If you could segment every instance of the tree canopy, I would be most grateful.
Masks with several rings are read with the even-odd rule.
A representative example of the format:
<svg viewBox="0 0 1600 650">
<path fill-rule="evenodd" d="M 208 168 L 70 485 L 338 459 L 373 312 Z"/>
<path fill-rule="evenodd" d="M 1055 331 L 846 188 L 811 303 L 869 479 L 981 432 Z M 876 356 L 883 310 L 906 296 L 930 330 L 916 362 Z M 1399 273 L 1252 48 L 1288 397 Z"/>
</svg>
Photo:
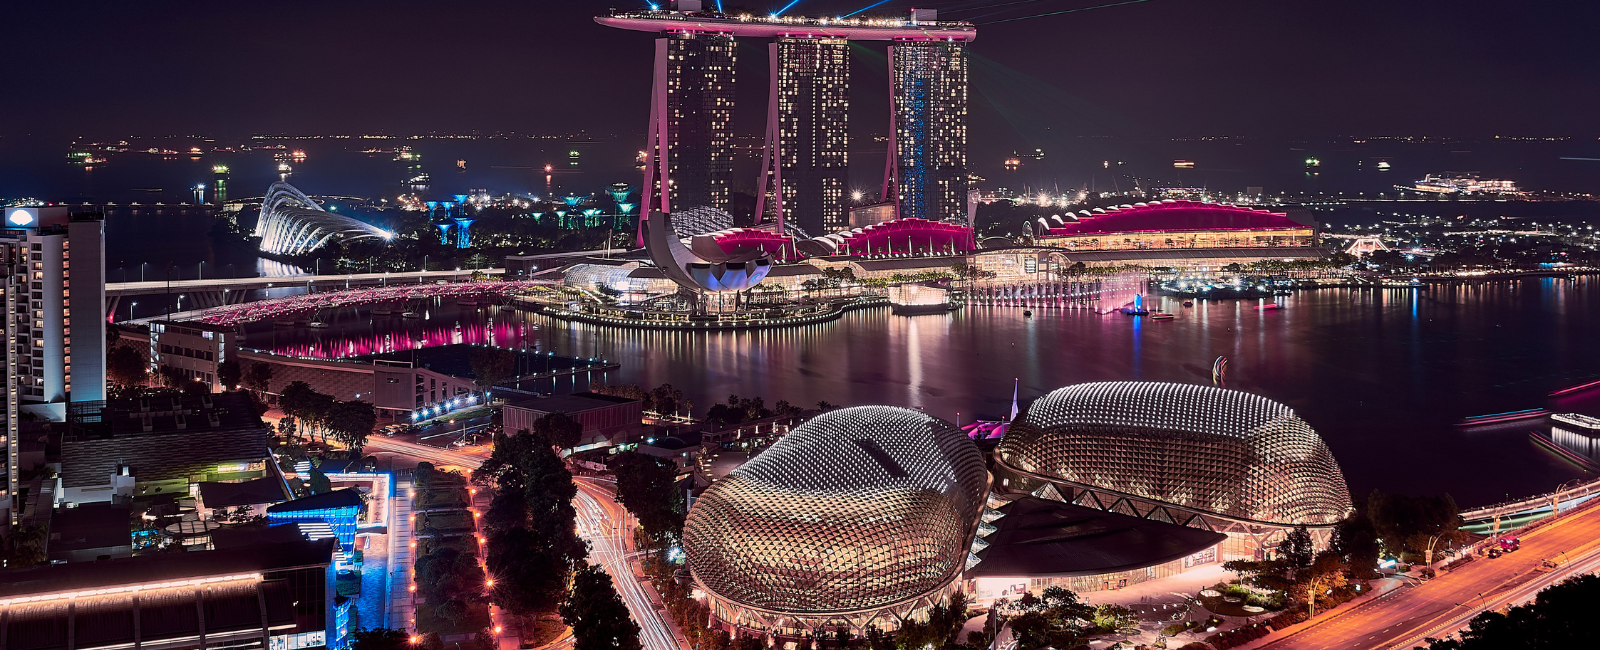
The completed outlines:
<svg viewBox="0 0 1600 650">
<path fill-rule="evenodd" d="M 571 598 L 560 609 L 561 618 L 573 629 L 575 650 L 641 650 L 638 625 L 631 620 L 630 613 L 616 592 L 609 576 L 597 565 L 585 565 L 575 573 Z"/>
<path fill-rule="evenodd" d="M 1485 611 L 1472 619 L 1467 629 L 1461 632 L 1458 639 L 1430 640 L 1430 650 L 1495 650 L 1506 648 L 1547 649 L 1593 647 L 1596 636 L 1592 619 L 1595 604 L 1600 602 L 1600 575 L 1584 574 L 1560 582 L 1539 592 L 1534 602 L 1504 611 Z"/>
</svg>

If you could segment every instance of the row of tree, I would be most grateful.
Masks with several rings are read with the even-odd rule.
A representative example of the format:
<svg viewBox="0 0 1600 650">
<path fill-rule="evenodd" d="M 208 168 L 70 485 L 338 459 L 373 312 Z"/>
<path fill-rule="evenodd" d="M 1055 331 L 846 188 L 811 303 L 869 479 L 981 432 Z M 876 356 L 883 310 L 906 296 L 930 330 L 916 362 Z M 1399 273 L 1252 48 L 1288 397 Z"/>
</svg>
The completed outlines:
<svg viewBox="0 0 1600 650">
<path fill-rule="evenodd" d="M 557 614 L 572 628 L 577 650 L 637 650 L 640 646 L 638 630 L 604 570 L 587 562 L 587 547 L 576 535 L 576 512 L 572 503 L 578 491 L 557 451 L 561 442 L 552 438 L 553 432 L 569 429 L 571 418 L 555 413 L 539 420 L 533 430 L 496 434 L 492 455 L 472 474 L 472 482 L 495 491 L 489 509 L 479 522 L 487 540 L 485 562 L 493 582 L 485 595 L 527 628 L 539 618 Z"/>
<path fill-rule="evenodd" d="M 767 408 L 762 397 L 742 398 L 731 394 L 726 402 L 712 405 L 705 415 L 704 421 L 712 425 L 725 426 L 780 416 L 797 416 L 802 412 L 802 408 L 791 404 L 785 400 L 780 400 L 771 408 Z"/>
<path fill-rule="evenodd" d="M 287 385 L 279 394 L 279 409 L 295 422 L 306 425 L 306 433 L 325 436 L 330 435 L 350 449 L 353 457 L 359 457 L 362 448 L 376 425 L 376 411 L 370 402 L 359 400 L 344 401 L 316 391 L 303 381 L 295 381 Z"/>
<path fill-rule="evenodd" d="M 591 385 L 590 392 L 643 401 L 644 410 L 660 414 L 675 414 L 681 411 L 692 412 L 694 405 L 690 400 L 686 399 L 683 392 L 669 384 L 664 384 L 648 391 L 636 384 L 611 384 L 600 383 Z"/>
</svg>

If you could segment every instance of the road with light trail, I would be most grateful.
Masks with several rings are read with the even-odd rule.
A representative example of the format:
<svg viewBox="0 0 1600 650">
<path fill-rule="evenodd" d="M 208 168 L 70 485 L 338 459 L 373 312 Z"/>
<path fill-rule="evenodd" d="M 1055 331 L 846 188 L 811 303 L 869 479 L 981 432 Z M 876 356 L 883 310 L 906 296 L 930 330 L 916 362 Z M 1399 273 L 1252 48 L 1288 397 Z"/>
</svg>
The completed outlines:
<svg viewBox="0 0 1600 650">
<path fill-rule="evenodd" d="M 590 559 L 604 568 L 611 577 L 617 592 L 629 609 L 631 617 L 640 627 L 640 638 L 646 650 L 679 650 L 680 646 L 672 627 L 654 605 L 627 558 L 626 544 L 619 530 L 625 511 L 614 499 L 611 492 L 591 479 L 574 478 L 579 491 L 573 503 L 576 514 L 577 533 L 591 545 Z M 367 442 L 366 449 L 394 453 L 430 461 L 442 466 L 460 466 L 470 471 L 480 466 L 489 453 L 488 447 L 467 447 L 459 451 L 382 436 L 373 436 Z"/>
<path fill-rule="evenodd" d="M 1520 550 L 1495 559 L 1480 558 L 1460 568 L 1415 587 L 1391 592 L 1328 614 L 1326 618 L 1283 637 L 1258 642 L 1249 646 L 1266 650 L 1373 650 L 1408 649 L 1423 645 L 1423 638 L 1444 638 L 1463 628 L 1478 613 L 1528 601 L 1541 589 L 1569 577 L 1595 571 L 1600 565 L 1600 508 L 1588 508 L 1521 536 Z M 1545 558 L 1557 561 L 1560 568 L 1546 573 L 1534 571 Z"/>
</svg>

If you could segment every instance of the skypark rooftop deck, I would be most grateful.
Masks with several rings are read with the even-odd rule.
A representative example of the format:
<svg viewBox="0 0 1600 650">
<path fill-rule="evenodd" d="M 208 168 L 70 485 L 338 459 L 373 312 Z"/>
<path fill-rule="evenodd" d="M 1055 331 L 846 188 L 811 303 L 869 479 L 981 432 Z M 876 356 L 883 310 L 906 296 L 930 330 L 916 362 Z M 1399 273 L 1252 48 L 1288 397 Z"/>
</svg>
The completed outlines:
<svg viewBox="0 0 1600 650">
<path fill-rule="evenodd" d="M 727 34 L 732 36 L 775 38 L 785 37 L 891 41 L 945 41 L 970 42 L 976 39 L 976 28 L 972 23 L 944 21 L 914 21 L 904 18 L 820 18 L 793 16 L 758 16 L 746 14 L 735 16 L 709 12 L 686 13 L 663 10 L 653 11 L 615 11 L 609 15 L 595 17 L 599 24 L 626 30 L 665 33 Z"/>
</svg>

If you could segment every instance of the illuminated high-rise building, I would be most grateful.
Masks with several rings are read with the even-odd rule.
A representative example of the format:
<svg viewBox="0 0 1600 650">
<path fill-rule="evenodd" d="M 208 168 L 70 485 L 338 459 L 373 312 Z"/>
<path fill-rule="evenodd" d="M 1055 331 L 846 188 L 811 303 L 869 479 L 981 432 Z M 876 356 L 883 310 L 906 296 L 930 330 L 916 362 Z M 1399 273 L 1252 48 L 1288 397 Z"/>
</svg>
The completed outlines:
<svg viewBox="0 0 1600 650">
<path fill-rule="evenodd" d="M 5 409 L 2 440 L 7 454 L 4 494 L 0 494 L 0 509 L 11 509 L 3 525 L 15 515 L 12 501 L 23 481 L 23 472 L 35 469 L 22 466 L 18 426 L 21 419 L 58 422 L 66 421 L 70 403 L 96 403 L 105 401 L 106 327 L 104 293 L 104 228 L 100 215 L 69 215 L 65 207 L 6 207 L 4 214 L 5 231 L 0 234 L 0 269 L 6 272 L 4 307 L 7 315 L 0 329 L 4 334 L 8 380 L 4 395 Z"/>
<path fill-rule="evenodd" d="M 845 198 L 848 179 L 848 109 L 849 43 L 843 39 L 803 38 L 781 38 L 770 44 L 771 83 L 768 120 L 758 213 L 784 219 L 811 234 L 818 235 L 849 229 Z M 783 188 L 781 198 L 776 193 L 775 186 Z"/>
<path fill-rule="evenodd" d="M 896 41 L 889 49 L 893 104 L 889 158 L 884 183 L 884 196 L 898 198 L 899 218 L 919 218 L 966 223 L 968 75 L 967 48 L 964 41 Z"/>
<path fill-rule="evenodd" d="M 650 136 L 654 156 L 647 156 L 646 183 L 657 200 L 646 208 L 667 211 L 705 206 L 726 210 L 729 206 L 729 185 L 733 163 L 731 123 L 734 103 L 735 41 L 728 33 L 669 33 L 657 39 Z"/>
<path fill-rule="evenodd" d="M 648 144 L 642 155 L 645 181 L 641 192 L 640 222 L 656 212 L 672 212 L 703 206 L 728 210 L 732 151 L 730 129 L 733 99 L 735 37 L 773 39 L 766 151 L 758 191 L 758 217 L 770 215 L 793 221 L 812 234 L 849 228 L 846 205 L 848 116 L 848 41 L 891 41 L 893 120 L 885 178 L 885 196 L 898 197 L 896 216 L 965 222 L 967 75 L 966 44 L 977 37 L 972 23 L 938 20 L 934 10 L 914 9 L 905 19 L 728 15 L 710 9 L 698 0 L 676 0 L 667 9 L 656 6 L 647 11 L 616 11 L 595 20 L 605 26 L 657 34 Z"/>
</svg>

